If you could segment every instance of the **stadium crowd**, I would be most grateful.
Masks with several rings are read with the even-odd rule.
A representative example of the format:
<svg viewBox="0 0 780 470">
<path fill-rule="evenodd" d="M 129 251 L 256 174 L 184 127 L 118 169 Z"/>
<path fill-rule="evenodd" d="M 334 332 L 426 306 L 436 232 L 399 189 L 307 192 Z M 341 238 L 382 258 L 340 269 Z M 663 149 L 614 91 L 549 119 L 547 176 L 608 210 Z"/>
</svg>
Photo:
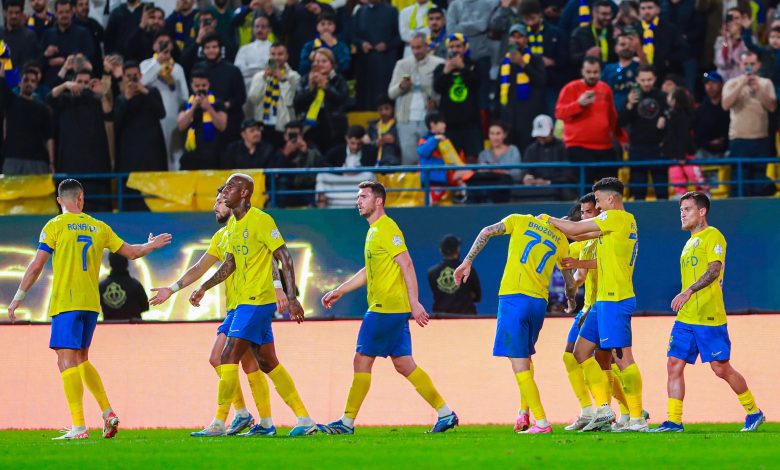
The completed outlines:
<svg viewBox="0 0 780 470">
<path fill-rule="evenodd" d="M 0 52 L 0 106 L 5 122 L 2 171 L 5 175 L 259 168 L 371 167 L 388 165 L 495 164 L 559 161 L 598 162 L 669 160 L 671 167 L 632 167 L 630 179 L 634 199 L 644 199 L 650 175 L 657 198 L 668 198 L 669 183 L 689 183 L 708 190 L 695 159 L 727 156 L 760 157 L 775 156 L 776 90 L 780 83 L 780 11 L 775 0 L 506 0 L 418 0 L 248 1 L 195 5 L 194 0 L 177 0 L 173 11 L 135 0 L 91 12 L 91 0 L 29 0 L 4 0 Z M 577 172 L 537 170 L 431 172 L 430 183 L 445 186 L 512 184 L 534 186 L 548 199 L 573 200 L 574 192 L 544 185 L 577 182 Z M 281 176 L 282 189 L 327 189 L 337 174 Z M 745 178 L 760 181 L 746 187 L 747 195 L 773 195 L 776 189 L 766 176 L 766 164 L 747 164 Z M 365 127 L 347 124 L 349 111 L 376 111 L 379 117 Z M 325 204 L 313 196 L 286 197 L 283 206 Z M 588 180 L 617 175 L 617 167 L 589 168 Z M 470 200 L 501 202 L 507 194 L 471 192 Z M 109 192 L 108 182 L 85 180 L 88 193 Z"/>
</svg>

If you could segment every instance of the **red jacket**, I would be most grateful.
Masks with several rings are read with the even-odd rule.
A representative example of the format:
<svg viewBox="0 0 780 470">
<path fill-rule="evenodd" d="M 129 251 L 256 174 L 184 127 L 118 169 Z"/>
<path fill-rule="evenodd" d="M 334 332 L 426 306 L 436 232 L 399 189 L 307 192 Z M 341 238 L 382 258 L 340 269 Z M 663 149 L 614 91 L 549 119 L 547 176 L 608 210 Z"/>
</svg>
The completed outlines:
<svg viewBox="0 0 780 470">
<path fill-rule="evenodd" d="M 617 124 L 617 115 L 611 89 L 605 82 L 600 81 L 593 87 L 587 86 L 583 80 L 579 79 L 569 83 L 561 90 L 555 111 L 556 118 L 564 122 L 563 139 L 566 147 L 581 147 L 594 150 L 612 149 L 612 138 L 621 139 L 622 133 Z M 578 99 L 587 90 L 595 91 L 595 101 L 588 107 L 579 106 Z"/>
</svg>

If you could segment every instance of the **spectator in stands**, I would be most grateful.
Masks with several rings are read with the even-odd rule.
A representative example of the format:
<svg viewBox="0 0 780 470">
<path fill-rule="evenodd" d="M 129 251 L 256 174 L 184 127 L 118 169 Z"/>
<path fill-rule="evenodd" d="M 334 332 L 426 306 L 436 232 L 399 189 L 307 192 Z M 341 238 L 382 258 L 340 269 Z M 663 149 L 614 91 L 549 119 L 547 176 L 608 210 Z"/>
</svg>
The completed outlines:
<svg viewBox="0 0 780 470">
<path fill-rule="evenodd" d="M 757 55 L 750 50 L 742 54 L 741 70 L 743 74 L 726 82 L 723 91 L 722 104 L 723 108 L 730 111 L 729 146 L 730 156 L 740 158 L 766 158 L 770 155 L 769 118 L 776 108 L 776 99 L 774 87 L 770 80 L 757 76 L 760 71 L 761 63 Z M 744 179 L 760 181 L 758 183 L 745 185 L 745 195 L 750 196 L 770 195 L 775 193 L 774 183 L 766 183 L 766 164 L 752 164 L 743 166 Z"/>
<path fill-rule="evenodd" d="M 661 11 L 660 0 L 640 0 L 639 5 L 643 42 L 642 48 L 644 59 L 647 63 L 654 66 L 657 75 L 660 79 L 664 78 L 669 71 L 680 72 L 684 69 L 684 62 L 689 58 L 689 50 L 688 45 L 678 28 L 659 16 Z"/>
<path fill-rule="evenodd" d="M 400 50 L 401 44 L 398 27 L 398 11 L 393 7 L 378 0 L 369 0 L 367 4 L 360 8 L 353 17 L 353 43 L 358 51 L 355 58 L 356 74 L 356 110 L 372 110 L 376 108 L 376 98 L 387 91 L 392 76 L 392 72 Z"/>
<path fill-rule="evenodd" d="M 259 16 L 255 18 L 252 31 L 254 40 L 240 48 L 236 56 L 234 64 L 241 72 L 244 80 L 245 88 L 249 89 L 252 79 L 258 72 L 262 72 L 266 67 L 270 58 L 270 51 L 272 43 L 269 39 L 269 35 L 271 31 L 269 18 L 265 16 Z"/>
<path fill-rule="evenodd" d="M 451 139 L 446 136 L 447 124 L 443 115 L 437 112 L 431 112 L 426 117 L 426 125 L 429 133 L 421 138 L 417 150 L 421 167 L 422 166 L 463 165 L 463 160 L 461 155 Z M 441 170 L 437 171 L 422 172 L 421 179 L 424 185 L 427 181 L 431 185 L 430 196 L 432 203 L 436 204 L 450 192 L 442 187 L 460 187 L 465 186 L 468 179 L 472 177 L 474 172 L 470 170 Z M 453 197 L 454 202 L 461 203 L 466 201 L 466 191 L 458 191 Z"/>
<path fill-rule="evenodd" d="M 30 61 L 22 66 L 21 70 L 26 70 L 36 74 L 38 79 L 38 85 L 33 93 L 33 98 L 45 103 L 48 95 L 51 91 L 51 88 L 45 85 L 41 84 L 41 82 L 43 75 L 41 66 L 38 61 Z M 21 93 L 20 85 L 18 83 L 12 90 L 15 94 L 20 95 Z M 6 75 L 6 83 L 10 83 Z"/>
<path fill-rule="evenodd" d="M 476 66 L 470 59 L 468 38 L 459 33 L 454 33 L 447 38 L 448 58 L 446 62 L 437 66 L 434 71 L 434 91 L 441 95 L 439 109 L 445 120 L 449 138 L 453 141 L 454 146 L 464 152 L 468 160 L 473 162 L 484 147 L 477 94 L 480 87 L 480 78 L 476 70 Z"/>
<path fill-rule="evenodd" d="M 641 22 L 639 14 L 639 4 L 637 0 L 622 0 L 619 4 L 615 18 L 613 21 L 613 26 L 616 30 L 626 34 L 635 32 L 641 35 L 642 31 L 641 26 Z"/>
<path fill-rule="evenodd" d="M 429 32 L 427 40 L 428 48 L 431 55 L 442 59 L 446 59 L 447 51 L 446 41 L 447 35 L 446 20 L 444 10 L 438 7 L 433 7 L 428 10 L 428 24 Z"/>
<path fill-rule="evenodd" d="M 534 55 L 529 46 L 527 30 L 523 24 L 519 23 L 512 26 L 509 31 L 509 46 L 500 66 L 499 77 L 497 108 L 500 119 L 509 126 L 509 140 L 519 148 L 524 148 L 531 143 L 531 130 L 534 117 L 545 110 L 545 88 L 547 80 L 543 57 L 539 55 Z"/>
<path fill-rule="evenodd" d="M 585 26 L 580 26 L 573 31 L 569 44 L 570 58 L 572 64 L 580 64 L 585 56 L 599 57 L 603 65 L 617 60 L 614 41 L 614 33 L 612 25 L 613 15 L 612 4 L 610 0 L 596 0 L 593 5 L 592 18 L 591 23 Z"/>
<path fill-rule="evenodd" d="M 509 127 L 501 121 L 495 121 L 489 126 L 488 137 L 490 144 L 490 148 L 484 150 L 479 154 L 478 163 L 487 165 L 508 164 L 521 164 L 521 155 L 519 149 L 514 145 L 508 143 L 509 133 Z M 468 186 L 486 186 L 493 185 L 510 186 L 515 182 L 519 182 L 521 169 L 513 169 L 507 170 L 493 169 L 491 170 L 478 170 L 468 181 Z M 498 190 L 470 190 L 468 199 L 470 203 L 482 203 L 486 202 L 497 203 L 510 202 L 510 190 L 506 189 Z"/>
<path fill-rule="evenodd" d="M 443 257 L 442 261 L 428 270 L 428 281 L 433 297 L 432 313 L 473 315 L 477 313 L 475 303 L 480 302 L 482 293 L 479 278 L 476 271 L 472 269 L 467 281 L 460 285 L 455 282 L 454 272 L 460 263 L 460 249 L 461 241 L 453 235 L 446 235 L 440 242 L 439 250 Z"/>
<path fill-rule="evenodd" d="M 128 269 L 129 263 L 128 259 L 116 253 L 110 253 L 108 257 L 111 270 L 110 274 L 100 282 L 99 287 L 101 308 L 104 321 L 142 321 L 141 313 L 149 310 L 148 297 L 142 284 L 130 275 Z"/>
<path fill-rule="evenodd" d="M 401 156 L 403 165 L 414 165 L 418 163 L 418 158 L 416 150 L 419 139 L 428 132 L 425 126 L 425 116 L 429 110 L 434 109 L 439 98 L 433 87 L 433 77 L 434 71 L 438 65 L 443 64 L 443 60 L 433 54 L 429 54 L 425 35 L 417 33 L 408 41 L 412 56 L 399 60 L 396 64 L 388 91 L 389 97 L 396 100 L 395 105 L 395 115 Z"/>
<path fill-rule="evenodd" d="M 188 98 L 188 88 L 185 75 L 182 67 L 174 61 L 172 55 L 174 44 L 168 31 L 162 30 L 157 35 L 153 44 L 154 55 L 140 63 L 141 79 L 141 85 L 157 89 L 161 96 L 165 110 L 165 116 L 160 121 L 166 144 L 168 168 L 173 171 L 178 170 L 182 151 L 181 140 L 177 125 L 178 111 Z"/>
<path fill-rule="evenodd" d="M 566 84 L 566 80 L 570 75 L 568 69 L 568 39 L 559 28 L 549 23 L 544 22 L 541 5 L 538 0 L 522 0 L 520 7 L 520 13 L 527 30 L 528 44 L 533 55 L 542 57 L 547 77 L 545 91 L 545 109 L 552 114 L 560 90 Z"/>
<path fill-rule="evenodd" d="M 728 138 L 730 121 L 729 111 L 724 109 L 721 103 L 724 80 L 717 72 L 709 72 L 704 74 L 704 82 L 705 96 L 694 113 L 694 134 L 696 145 L 698 149 L 696 155 L 700 158 L 710 158 L 723 157 L 729 146 Z"/>
<path fill-rule="evenodd" d="M 228 0 L 215 0 L 212 4 L 205 8 L 204 12 L 210 12 L 216 22 L 216 31 L 219 35 L 221 40 L 220 44 L 225 46 L 225 59 L 232 63 L 238 49 L 233 23 L 234 9 Z"/>
<path fill-rule="evenodd" d="M 493 38 L 500 41 L 499 53 L 499 57 L 503 57 L 506 53 L 506 49 L 508 44 L 509 30 L 514 24 L 522 23 L 522 18 L 520 14 L 520 0 L 501 0 L 499 4 L 493 11 L 490 20 L 490 33 Z"/>
<path fill-rule="evenodd" d="M 90 16 L 90 0 L 74 0 L 74 16 L 73 20 L 74 24 L 82 27 L 89 31 L 93 40 L 93 49 L 95 52 L 95 60 L 93 64 L 95 75 L 99 77 L 102 73 L 102 58 L 103 60 L 102 48 L 104 40 L 105 31 L 100 22 Z"/>
<path fill-rule="evenodd" d="M 275 9 L 272 0 L 253 0 L 250 2 L 243 1 L 241 6 L 235 10 L 233 20 L 233 25 L 238 42 L 239 49 L 244 46 L 249 44 L 255 40 L 254 32 L 255 20 L 262 16 L 266 17 L 269 21 L 268 34 L 268 40 L 272 42 L 277 38 L 273 32 L 280 33 L 279 15 Z"/>
<path fill-rule="evenodd" d="M 182 53 L 180 63 L 188 75 L 193 69 L 197 62 L 205 59 L 205 40 L 212 40 L 215 36 L 218 38 L 220 46 L 218 56 L 224 60 L 229 57 L 235 57 L 236 50 L 221 42 L 221 37 L 217 31 L 217 22 L 212 12 L 208 10 L 198 13 L 198 31 L 194 41 L 190 42 L 185 48 Z"/>
<path fill-rule="evenodd" d="M 262 123 L 251 118 L 243 121 L 241 125 L 241 139 L 230 143 L 222 153 L 220 160 L 220 167 L 224 169 L 267 168 L 279 168 L 284 166 L 283 156 L 270 144 L 262 140 Z"/>
<path fill-rule="evenodd" d="M 524 185 L 538 187 L 530 192 L 524 191 L 524 196 L 535 198 L 543 197 L 565 201 L 570 201 L 574 199 L 577 193 L 574 188 L 544 188 L 552 184 L 574 184 L 579 180 L 575 170 L 546 167 L 539 168 L 529 168 L 522 171 L 521 180 Z M 563 142 L 554 136 L 554 124 L 552 118 L 546 115 L 539 115 L 534 119 L 532 135 L 536 140 L 526 148 L 523 154 L 523 163 L 567 162 L 567 151 Z"/>
<path fill-rule="evenodd" d="M 345 74 L 349 71 L 351 63 L 350 50 L 348 43 L 339 40 L 335 34 L 336 30 L 336 14 L 330 11 L 324 11 L 318 16 L 317 27 L 317 34 L 314 39 L 305 43 L 301 52 L 300 60 L 298 70 L 299 73 L 305 75 L 311 70 L 313 55 L 316 50 L 324 47 L 332 51 L 337 63 L 337 72 Z"/>
<path fill-rule="evenodd" d="M 139 62 L 148 58 L 154 53 L 153 46 L 158 33 L 164 30 L 165 25 L 164 18 L 164 11 L 160 8 L 155 7 L 147 8 L 145 4 L 142 14 L 138 29 L 127 39 L 125 49 L 126 53 L 125 58 L 131 60 Z"/>
<path fill-rule="evenodd" d="M 687 192 L 689 183 L 697 186 L 694 190 L 701 191 L 707 189 L 702 186 L 704 180 L 699 166 L 691 163 L 695 150 L 692 134 L 693 126 L 693 112 L 691 103 L 692 99 L 685 88 L 679 87 L 667 96 L 667 109 L 664 117 L 662 149 L 662 154 L 665 159 L 678 162 L 668 168 L 669 182 L 675 185 L 673 189 L 676 200 Z"/>
<path fill-rule="evenodd" d="M 304 119 L 306 137 L 320 149 L 330 149 L 341 142 L 346 132 L 347 124 L 345 109 L 348 96 L 348 89 L 346 81 L 335 69 L 336 65 L 334 54 L 328 49 L 322 48 L 315 52 L 312 70 L 299 84 L 294 101 L 295 109 Z"/>
<path fill-rule="evenodd" d="M 288 121 L 285 126 L 285 131 L 283 135 L 284 141 L 281 151 L 284 161 L 284 167 L 291 168 L 316 168 L 326 166 L 324 158 L 318 149 L 304 139 L 303 128 L 303 123 L 299 121 Z M 300 190 L 315 190 L 316 174 L 298 174 L 296 175 L 284 175 L 280 177 L 280 186 L 285 189 Z M 280 204 L 282 207 L 299 206 L 313 206 L 315 202 L 315 193 L 310 194 L 292 195 L 283 196 Z"/>
<path fill-rule="evenodd" d="M 30 0 L 30 4 L 33 14 L 28 18 L 27 22 L 28 28 L 34 32 L 39 41 L 41 40 L 44 32 L 46 30 L 55 23 L 55 14 L 48 10 L 48 0 Z"/>
<path fill-rule="evenodd" d="M 240 128 L 243 117 L 243 107 L 246 101 L 246 89 L 241 71 L 221 55 L 221 36 L 217 34 L 212 34 L 202 40 L 204 60 L 200 61 L 196 66 L 205 70 L 209 77 L 210 91 L 221 101 L 228 116 L 227 128 L 224 130 L 226 142 L 237 140 L 240 135 Z"/>
<path fill-rule="evenodd" d="M 453 0 L 447 8 L 447 22 L 449 33 L 460 33 L 467 37 L 469 42 L 469 58 L 473 62 L 479 82 L 476 84 L 477 102 L 479 109 L 485 112 L 485 118 L 490 107 L 489 96 L 491 92 L 490 71 L 492 60 L 496 54 L 499 44 L 490 38 L 489 31 L 489 21 L 492 14 L 497 5 L 494 0 Z"/>
<path fill-rule="evenodd" d="M 194 8 L 195 0 L 176 0 L 174 11 L 165 19 L 166 29 L 174 40 L 177 50 L 183 51 L 186 46 L 194 41 L 196 34 L 195 25 L 197 10 Z"/>
<path fill-rule="evenodd" d="M 93 63 L 97 56 L 93 46 L 93 40 L 89 31 L 79 26 L 73 24 L 73 10 L 69 0 L 57 0 L 55 7 L 56 22 L 55 26 L 45 30 L 41 39 L 41 48 L 48 66 L 44 69 L 44 83 L 51 87 L 57 84 L 57 74 L 67 57 L 80 52 Z"/>
<path fill-rule="evenodd" d="M 398 129 L 394 117 L 395 112 L 394 103 L 385 93 L 377 99 L 377 111 L 379 115 L 378 119 L 369 121 L 365 138 L 365 142 L 371 144 L 377 148 L 377 166 L 382 166 L 397 165 L 401 164 L 401 151 L 399 143 Z"/>
<path fill-rule="evenodd" d="M 428 13 L 430 9 L 435 8 L 434 4 L 429 0 L 416 0 L 399 12 L 399 33 L 401 40 L 404 44 L 404 50 L 403 57 L 406 58 L 411 55 L 411 51 L 409 43 L 414 35 L 421 34 L 427 36 L 430 32 L 428 25 Z"/>
<path fill-rule="evenodd" d="M 666 107 L 666 95 L 655 87 L 657 78 L 652 66 L 645 64 L 640 66 L 635 85 L 629 94 L 625 106 L 620 112 L 618 118 L 618 125 L 628 129 L 629 139 L 628 157 L 631 162 L 661 160 L 661 144 L 663 139 Z M 658 166 L 631 166 L 630 171 L 630 190 L 636 200 L 644 200 L 647 192 L 648 178 L 648 172 L 652 175 L 653 186 L 657 200 L 668 200 L 668 167 Z"/>
<path fill-rule="evenodd" d="M 39 51 L 38 38 L 34 31 L 24 26 L 24 4 L 23 0 L 6 0 L 3 4 L 3 9 L 5 20 L 5 26 L 2 30 L 0 37 L 10 49 L 10 55 L 14 66 L 18 68 L 23 66 L 30 61 L 35 60 L 39 58 Z"/>
<path fill-rule="evenodd" d="M 317 33 L 316 28 L 318 17 L 324 11 L 333 12 L 333 8 L 325 2 L 313 1 L 286 0 L 285 7 L 282 13 L 281 20 L 281 26 L 286 38 L 286 42 L 290 59 L 290 66 L 294 69 L 298 69 L 301 51 L 305 43 L 314 39 Z"/>
<path fill-rule="evenodd" d="M 717 37 L 722 34 L 725 17 L 727 8 L 735 5 L 739 8 L 741 12 L 748 12 L 752 10 L 750 0 L 738 0 L 734 1 L 720 0 L 698 0 L 695 4 L 695 8 L 700 17 L 704 18 L 706 26 L 704 32 L 703 45 L 699 59 L 702 66 L 709 69 L 714 67 L 714 45 Z"/>
<path fill-rule="evenodd" d="M 636 58 L 635 44 L 639 46 L 638 38 L 634 35 L 629 35 L 625 33 L 621 33 L 616 37 L 615 50 L 618 61 L 604 65 L 601 79 L 611 87 L 612 91 L 616 110 L 623 109 L 632 86 L 635 82 L 639 67 L 639 62 Z"/>
<path fill-rule="evenodd" d="M 48 98 L 48 102 L 54 112 L 53 127 L 56 133 L 56 153 L 55 168 L 61 173 L 108 173 L 112 170 L 109 154 L 109 143 L 105 125 L 106 115 L 110 115 L 112 108 L 107 91 L 100 80 L 91 78 L 89 71 L 81 70 L 76 73 L 73 81 L 67 81 L 53 88 Z M 83 186 L 92 195 L 111 195 L 111 182 L 104 179 L 95 180 L 79 179 Z M 112 210 L 111 200 L 88 198 L 85 203 L 85 210 L 92 212 Z"/>
<path fill-rule="evenodd" d="M 780 26 L 772 26 L 768 34 L 768 47 L 763 47 L 757 44 L 753 39 L 750 27 L 750 17 L 746 15 L 742 15 L 742 39 L 747 48 L 756 53 L 759 57 L 762 63 L 762 76 L 771 79 L 775 87 L 776 97 L 780 91 Z"/>
<path fill-rule="evenodd" d="M 563 138 L 567 151 L 567 160 L 574 163 L 595 162 L 612 162 L 616 160 L 612 142 L 613 137 L 618 137 L 617 115 L 611 90 L 607 84 L 599 80 L 600 72 L 600 62 L 598 58 L 586 57 L 582 65 L 581 74 L 582 78 L 568 83 L 562 90 L 556 108 L 556 117 L 564 122 Z M 588 167 L 586 171 L 586 185 L 598 179 L 616 174 L 616 167 Z"/>
<path fill-rule="evenodd" d="M 722 34 L 716 38 L 714 48 L 714 61 L 718 72 L 723 78 L 726 81 L 741 75 L 740 67 L 741 57 L 744 52 L 748 49 L 746 44 L 742 39 L 742 33 L 743 15 L 738 8 L 729 8 L 723 28 Z M 750 22 L 749 15 L 744 15 L 746 21 Z"/>
<path fill-rule="evenodd" d="M 106 55 L 111 54 L 118 53 L 124 56 L 127 54 L 126 45 L 126 41 L 139 29 L 140 25 L 141 17 L 145 7 L 140 0 L 129 0 L 113 8 L 109 16 L 105 34 L 105 42 L 104 46 Z"/>
<path fill-rule="evenodd" d="M 2 147 L 5 158 L 3 164 L 2 173 L 6 175 L 21 175 L 54 173 L 55 167 L 54 143 L 51 112 L 45 104 L 32 98 L 40 77 L 35 71 L 25 70 L 22 74 L 20 85 L 20 95 L 14 95 L 4 79 L 5 70 L 0 66 L 0 110 L 5 115 L 4 126 L 4 136 Z"/>
<path fill-rule="evenodd" d="M 346 135 L 345 142 L 330 149 L 325 156 L 325 166 L 353 169 L 360 168 L 370 168 L 376 166 L 377 150 L 373 145 L 364 144 L 365 129 L 360 125 L 349 126 Z M 318 207 L 347 207 L 354 206 L 354 192 L 345 193 L 333 192 L 327 190 L 353 188 L 357 182 L 373 178 L 372 174 L 366 171 L 341 174 L 325 173 L 318 174 L 316 178 L 317 201 Z"/>
<path fill-rule="evenodd" d="M 222 134 L 227 126 L 228 117 L 221 102 L 210 90 L 209 73 L 201 68 L 192 71 L 191 88 L 193 93 L 189 98 L 177 118 L 178 130 L 185 134 L 184 154 L 181 158 L 180 164 L 181 170 L 213 169 L 219 167 L 219 159 L 221 147 Z"/>
<path fill-rule="evenodd" d="M 557 25 L 563 32 L 563 34 L 566 38 L 570 38 L 575 29 L 580 26 L 587 26 L 591 21 L 595 4 L 597 0 L 569 0 L 564 6 L 560 20 Z M 632 3 L 628 0 L 625 0 L 623 3 Z M 613 7 L 613 11 L 618 8 Z"/>
<path fill-rule="evenodd" d="M 668 73 L 661 83 L 661 91 L 668 95 L 672 93 L 676 88 L 685 86 L 685 82 L 682 76 L 676 74 Z"/>
<path fill-rule="evenodd" d="M 288 123 L 295 119 L 294 99 L 301 77 L 298 73 L 289 66 L 287 48 L 282 43 L 274 43 L 270 49 L 270 59 L 265 69 L 255 74 L 251 82 L 248 93 L 248 99 L 254 107 L 254 118 L 264 124 L 264 138 L 278 149 L 284 144 L 283 134 Z"/>
</svg>

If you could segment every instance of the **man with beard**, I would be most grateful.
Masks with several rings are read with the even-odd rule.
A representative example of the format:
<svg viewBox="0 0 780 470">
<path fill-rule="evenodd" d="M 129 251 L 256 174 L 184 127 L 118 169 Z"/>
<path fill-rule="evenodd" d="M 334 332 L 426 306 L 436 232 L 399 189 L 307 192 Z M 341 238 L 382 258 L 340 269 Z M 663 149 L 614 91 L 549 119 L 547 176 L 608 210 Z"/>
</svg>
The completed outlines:
<svg viewBox="0 0 780 470">
<path fill-rule="evenodd" d="M 57 75 L 69 55 L 81 53 L 93 64 L 96 60 L 96 52 L 94 48 L 92 37 L 88 30 L 73 24 L 73 9 L 69 0 L 57 0 L 55 7 L 56 25 L 46 30 L 42 35 L 41 44 L 44 59 L 48 65 L 44 70 L 44 83 L 49 86 L 53 86 L 58 82 Z"/>
<path fill-rule="evenodd" d="M 194 0 L 177 0 L 174 11 L 165 19 L 166 29 L 174 39 L 176 47 L 179 51 L 183 51 L 186 45 L 190 44 L 195 39 L 195 23 L 197 11 L 194 7 Z"/>
<path fill-rule="evenodd" d="M 635 45 L 639 43 L 638 36 L 622 33 L 617 36 L 615 46 L 615 52 L 617 56 L 617 62 L 609 63 L 604 66 L 601 78 L 604 82 L 608 84 L 612 90 L 616 109 L 618 110 L 624 107 L 632 85 L 638 72 L 639 62 L 633 59 L 636 56 Z"/>
<path fill-rule="evenodd" d="M 54 23 L 55 15 L 48 10 L 48 0 L 31 0 L 30 5 L 34 14 L 28 17 L 27 24 L 28 29 L 34 32 L 39 40 L 45 31 Z"/>
<path fill-rule="evenodd" d="M 152 56 L 154 52 L 153 46 L 158 33 L 164 29 L 164 11 L 160 8 L 147 8 L 143 11 L 139 27 L 127 40 L 125 48 L 126 52 L 126 59 L 140 62 Z M 173 55 L 177 55 L 175 49 Z"/>
<path fill-rule="evenodd" d="M 570 41 L 570 58 L 573 64 L 581 63 L 585 56 L 599 57 L 603 63 L 611 62 L 616 59 L 615 55 L 612 23 L 612 5 L 610 0 L 597 0 L 594 4 L 592 22 L 586 26 L 581 26 L 573 31 Z"/>
<path fill-rule="evenodd" d="M 119 53 L 125 56 L 126 52 L 125 48 L 126 44 L 125 40 L 133 35 L 140 26 L 140 22 L 143 11 L 141 0 L 127 0 L 127 2 L 118 6 L 111 11 L 105 33 L 105 54 Z"/>
<path fill-rule="evenodd" d="M 0 37 L 10 49 L 10 56 L 14 65 L 18 67 L 32 60 L 38 59 L 39 55 L 38 36 L 31 30 L 24 27 L 24 4 L 22 0 L 7 0 L 4 4 L 5 27 L 2 30 Z"/>
<path fill-rule="evenodd" d="M 82 27 L 89 31 L 93 40 L 93 45 L 95 52 L 95 60 L 93 63 L 93 68 L 96 76 L 101 76 L 102 72 L 102 44 L 104 40 L 105 31 L 102 25 L 95 19 L 89 16 L 90 12 L 90 7 L 89 0 L 75 0 L 74 4 L 74 16 L 73 20 L 74 24 Z"/>
</svg>

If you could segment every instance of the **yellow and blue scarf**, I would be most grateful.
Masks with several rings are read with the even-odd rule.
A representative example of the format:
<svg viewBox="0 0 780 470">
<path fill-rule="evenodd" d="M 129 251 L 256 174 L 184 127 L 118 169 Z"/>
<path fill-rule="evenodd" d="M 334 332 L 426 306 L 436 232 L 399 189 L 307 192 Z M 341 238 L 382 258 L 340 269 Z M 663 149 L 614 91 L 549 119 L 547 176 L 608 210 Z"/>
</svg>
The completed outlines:
<svg viewBox="0 0 780 470">
<path fill-rule="evenodd" d="M 318 33 L 315 38 L 313 42 L 312 52 L 313 51 L 315 51 L 323 47 L 329 49 L 333 48 L 320 39 L 320 34 Z M 336 39 L 333 45 L 334 46 L 339 43 L 337 39 Z"/>
<path fill-rule="evenodd" d="M 277 112 L 280 93 L 280 81 L 277 77 L 272 77 L 266 86 L 263 103 L 263 123 L 270 123 L 270 118 L 277 116 Z"/>
<path fill-rule="evenodd" d="M 216 129 L 213 122 L 212 117 L 208 112 L 202 112 L 202 121 L 201 136 L 204 141 L 211 142 L 216 138 Z M 185 143 L 185 150 L 192 153 L 197 147 L 197 140 L 194 119 L 187 132 Z M 195 99 L 196 95 L 192 94 L 189 98 L 185 110 L 190 110 Z M 210 92 L 208 96 L 209 102 L 213 105 L 215 102 L 215 96 Z"/>
<path fill-rule="evenodd" d="M 391 132 L 392 128 L 395 126 L 396 122 L 394 118 L 392 118 L 386 122 L 380 121 L 382 120 L 377 121 L 377 141 L 381 139 L 385 135 Z M 377 144 L 377 161 L 375 166 L 380 166 L 382 158 L 383 145 Z"/>
<path fill-rule="evenodd" d="M 43 21 L 43 27 L 45 28 L 49 26 L 53 22 L 54 18 L 54 14 L 47 10 L 46 13 L 46 17 Z M 34 30 L 36 25 L 36 21 L 40 19 L 34 15 L 31 15 L 28 19 L 27 23 L 28 29 Z"/>
<path fill-rule="evenodd" d="M 465 50 L 464 54 L 464 58 L 470 58 L 470 48 L 467 36 L 461 33 L 452 33 L 447 38 L 446 44 L 448 47 L 451 41 L 459 41 L 463 43 Z"/>
<path fill-rule="evenodd" d="M 427 39 L 428 48 L 430 53 L 436 50 L 447 35 L 446 28 L 443 28 L 438 37 L 434 38 L 431 37 L 430 33 L 428 34 Z"/>
<path fill-rule="evenodd" d="M 325 99 L 325 92 L 323 88 L 318 88 L 314 99 L 308 109 L 305 116 L 304 123 L 307 126 L 312 127 L 316 126 L 319 114 Z"/>
<path fill-rule="evenodd" d="M 609 47 L 607 37 L 607 28 L 602 29 L 601 33 L 597 33 L 596 30 L 595 25 L 591 24 L 591 28 L 596 45 L 600 48 L 601 54 L 601 60 L 603 64 L 607 64 L 609 52 Z"/>
<path fill-rule="evenodd" d="M 8 87 L 12 88 L 18 85 L 19 81 L 19 76 L 18 69 L 13 64 L 10 53 L 10 49 L 4 40 L 0 40 L 0 63 L 5 73 L 5 81 Z"/>
<path fill-rule="evenodd" d="M 510 57 L 511 54 L 507 53 L 504 58 L 500 70 L 500 105 L 505 106 L 509 103 L 510 75 L 512 65 Z M 524 101 L 530 99 L 530 79 L 523 68 L 518 67 L 519 70 L 515 78 L 515 97 L 517 101 Z M 527 66 L 532 58 L 532 54 L 530 48 L 525 48 L 523 55 L 523 59 Z"/>
<path fill-rule="evenodd" d="M 411 31 L 415 31 L 417 28 L 417 16 L 419 9 L 419 3 L 415 2 L 412 13 L 409 19 L 408 26 Z M 428 25 L 427 13 L 423 17 L 422 23 L 422 27 L 426 28 Z M 434 5 L 429 0 L 426 4 L 426 12 Z"/>
<path fill-rule="evenodd" d="M 655 17 L 652 22 L 648 23 L 644 21 L 641 22 L 643 30 L 643 38 L 642 47 L 645 54 L 650 65 L 654 64 L 654 54 L 655 50 L 654 45 L 654 32 L 659 23 L 659 18 Z"/>
<path fill-rule="evenodd" d="M 544 40 L 543 35 L 544 25 L 545 24 L 541 23 L 538 30 L 535 32 L 528 28 L 528 44 L 533 55 L 540 56 L 544 54 Z"/>
<path fill-rule="evenodd" d="M 578 9 L 579 16 L 579 26 L 586 27 L 591 23 L 591 11 L 590 7 L 587 2 L 587 0 L 579 0 L 579 11 Z"/>
</svg>

